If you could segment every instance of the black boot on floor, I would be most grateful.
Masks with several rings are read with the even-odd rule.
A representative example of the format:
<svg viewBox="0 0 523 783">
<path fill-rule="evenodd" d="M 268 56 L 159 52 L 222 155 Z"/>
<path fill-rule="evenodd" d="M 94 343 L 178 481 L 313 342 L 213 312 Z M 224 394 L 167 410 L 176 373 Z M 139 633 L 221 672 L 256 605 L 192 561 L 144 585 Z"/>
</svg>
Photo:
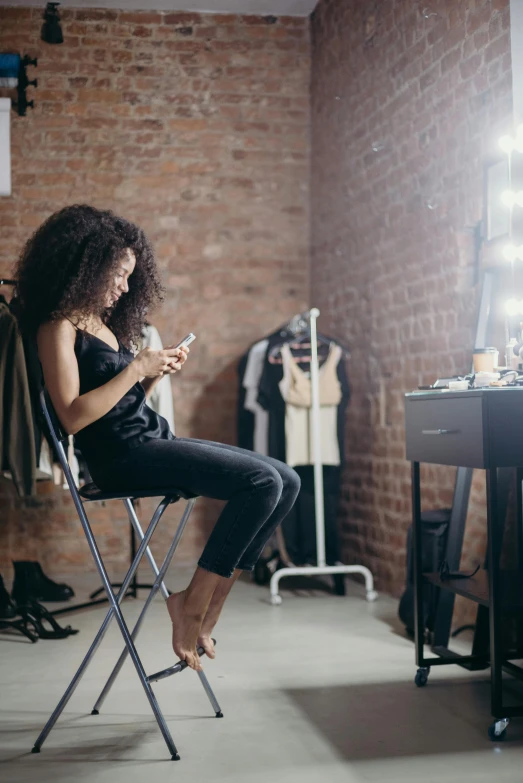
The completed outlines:
<svg viewBox="0 0 523 783">
<path fill-rule="evenodd" d="M 32 601 L 60 602 L 68 600 L 75 595 L 72 588 L 65 584 L 55 582 L 45 575 L 39 562 L 35 561 L 13 561 L 15 575 L 12 592 L 12 599 L 18 605 L 25 605 Z"/>
<path fill-rule="evenodd" d="M 5 587 L 2 576 L 0 574 L 0 619 L 10 619 L 14 618 L 17 614 L 16 608 L 13 602 L 10 597 L 8 592 Z"/>
</svg>

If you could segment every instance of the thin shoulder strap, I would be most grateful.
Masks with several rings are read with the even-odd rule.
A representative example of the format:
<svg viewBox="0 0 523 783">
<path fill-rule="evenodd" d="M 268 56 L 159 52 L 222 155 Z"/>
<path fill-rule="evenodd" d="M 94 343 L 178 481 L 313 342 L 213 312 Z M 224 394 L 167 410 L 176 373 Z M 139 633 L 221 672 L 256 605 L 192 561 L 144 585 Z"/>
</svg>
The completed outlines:
<svg viewBox="0 0 523 783">
<path fill-rule="evenodd" d="M 81 332 L 85 330 L 81 330 L 71 319 L 66 316 L 63 317 L 70 322 L 73 326 L 77 332 Z"/>
</svg>

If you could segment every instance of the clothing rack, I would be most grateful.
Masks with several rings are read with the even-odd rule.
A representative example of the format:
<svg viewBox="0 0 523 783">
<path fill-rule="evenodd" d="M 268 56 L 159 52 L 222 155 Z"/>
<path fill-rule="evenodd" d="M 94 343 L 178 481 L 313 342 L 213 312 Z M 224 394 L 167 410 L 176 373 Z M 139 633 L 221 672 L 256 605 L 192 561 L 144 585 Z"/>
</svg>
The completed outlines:
<svg viewBox="0 0 523 783">
<path fill-rule="evenodd" d="M 313 446 L 315 511 L 317 566 L 285 567 L 276 571 L 271 578 L 270 585 L 270 601 L 272 605 L 279 605 L 283 602 L 279 592 L 279 583 L 282 578 L 295 575 L 340 574 L 349 574 L 358 573 L 364 576 L 366 588 L 366 597 L 368 601 L 374 601 L 377 597 L 372 574 L 367 567 L 356 565 L 348 566 L 341 563 L 331 566 L 326 564 L 323 471 L 321 448 L 319 380 L 319 369 L 317 343 L 317 322 L 320 312 L 316 307 L 297 315 L 289 322 L 286 331 L 296 334 L 308 327 L 310 331 L 311 353 L 312 442 Z"/>
</svg>

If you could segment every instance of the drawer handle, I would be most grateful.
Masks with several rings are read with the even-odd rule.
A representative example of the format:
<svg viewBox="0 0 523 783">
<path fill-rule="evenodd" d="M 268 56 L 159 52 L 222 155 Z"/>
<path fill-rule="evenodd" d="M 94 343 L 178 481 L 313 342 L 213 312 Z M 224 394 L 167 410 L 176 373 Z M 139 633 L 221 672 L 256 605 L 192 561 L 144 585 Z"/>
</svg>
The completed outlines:
<svg viewBox="0 0 523 783">
<path fill-rule="evenodd" d="M 458 434 L 461 430 L 440 429 L 435 430 L 422 430 L 422 435 L 433 435 L 437 436 L 441 435 Z"/>
</svg>

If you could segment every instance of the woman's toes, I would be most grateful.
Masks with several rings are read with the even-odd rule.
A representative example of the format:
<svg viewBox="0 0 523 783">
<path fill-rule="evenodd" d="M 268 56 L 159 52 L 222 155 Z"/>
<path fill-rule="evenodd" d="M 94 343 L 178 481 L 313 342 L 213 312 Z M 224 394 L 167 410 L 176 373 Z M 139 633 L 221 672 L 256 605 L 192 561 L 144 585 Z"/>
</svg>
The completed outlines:
<svg viewBox="0 0 523 783">
<path fill-rule="evenodd" d="M 215 654 L 214 645 L 210 638 L 204 638 L 206 639 L 201 639 L 200 643 L 204 650 L 206 655 L 213 660 L 215 658 Z"/>
<path fill-rule="evenodd" d="M 197 653 L 193 653 L 192 655 L 191 653 L 191 662 L 189 665 L 196 671 L 202 671 L 203 669 L 200 659 Z"/>
</svg>

